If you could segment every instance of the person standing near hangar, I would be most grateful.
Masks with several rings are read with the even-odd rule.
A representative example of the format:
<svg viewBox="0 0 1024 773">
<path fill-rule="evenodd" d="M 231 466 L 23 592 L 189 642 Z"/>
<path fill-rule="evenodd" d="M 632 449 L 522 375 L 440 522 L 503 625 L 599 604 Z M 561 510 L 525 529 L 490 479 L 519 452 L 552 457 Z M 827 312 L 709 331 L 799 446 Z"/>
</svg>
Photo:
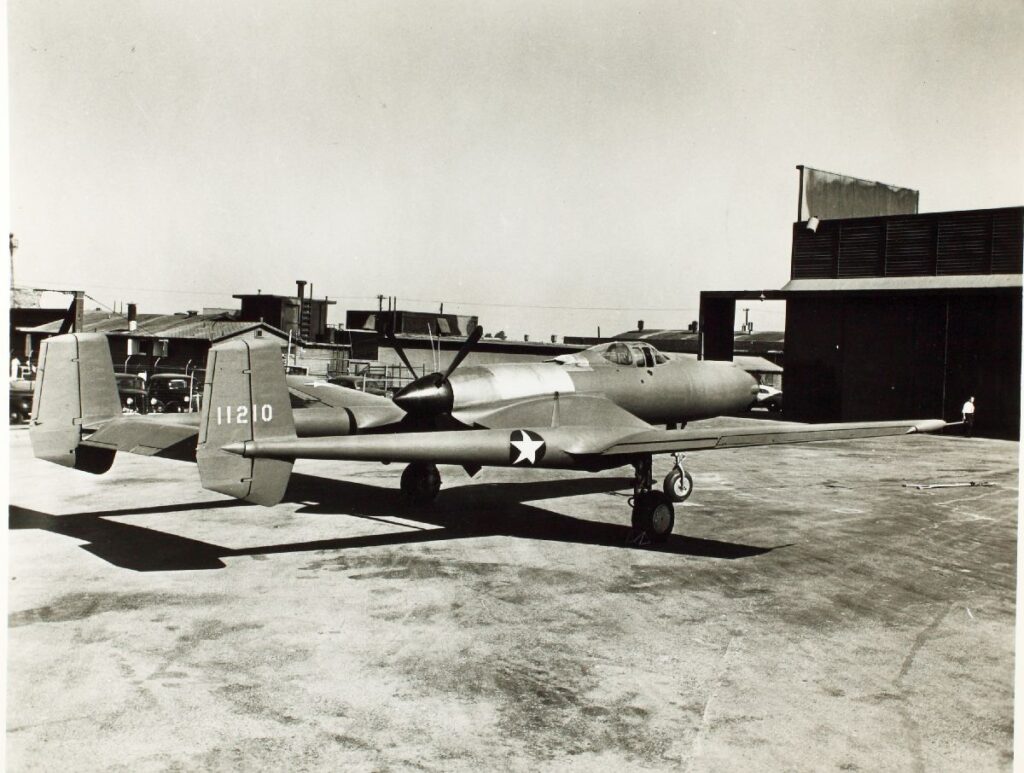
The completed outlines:
<svg viewBox="0 0 1024 773">
<path fill-rule="evenodd" d="M 971 437 L 973 432 L 975 413 L 975 397 L 971 396 L 964 404 L 962 408 L 962 419 L 964 426 L 964 433 L 966 437 Z"/>
</svg>

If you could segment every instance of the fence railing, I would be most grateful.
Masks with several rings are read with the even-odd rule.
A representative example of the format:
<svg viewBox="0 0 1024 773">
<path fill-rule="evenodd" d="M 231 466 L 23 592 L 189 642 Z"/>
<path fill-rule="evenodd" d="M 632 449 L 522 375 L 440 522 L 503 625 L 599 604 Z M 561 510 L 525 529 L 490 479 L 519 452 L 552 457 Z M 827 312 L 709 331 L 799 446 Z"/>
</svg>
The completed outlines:
<svg viewBox="0 0 1024 773">
<path fill-rule="evenodd" d="M 328 371 L 328 379 L 352 388 L 379 394 L 391 395 L 412 381 L 413 377 L 404 366 L 368 360 L 348 359 Z M 420 366 L 417 378 L 427 374 L 426 366 Z"/>
</svg>

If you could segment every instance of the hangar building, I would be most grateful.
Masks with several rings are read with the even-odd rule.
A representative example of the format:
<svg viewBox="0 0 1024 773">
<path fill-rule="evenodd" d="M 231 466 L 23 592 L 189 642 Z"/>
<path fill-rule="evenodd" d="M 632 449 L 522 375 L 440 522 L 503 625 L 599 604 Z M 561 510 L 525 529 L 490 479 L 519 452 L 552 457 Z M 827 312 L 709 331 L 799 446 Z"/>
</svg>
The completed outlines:
<svg viewBox="0 0 1024 773">
<path fill-rule="evenodd" d="M 960 407 L 969 396 L 977 397 L 976 432 L 989 437 L 1018 437 L 1020 420 L 1022 296 L 1022 259 L 1024 255 L 1024 207 L 797 221 L 793 226 L 790 281 L 780 290 L 701 292 L 700 355 L 709 359 L 731 359 L 736 300 L 779 299 L 787 302 L 785 345 L 786 413 L 795 420 L 842 421 L 940 417 L 952 422 L 960 418 Z"/>
</svg>

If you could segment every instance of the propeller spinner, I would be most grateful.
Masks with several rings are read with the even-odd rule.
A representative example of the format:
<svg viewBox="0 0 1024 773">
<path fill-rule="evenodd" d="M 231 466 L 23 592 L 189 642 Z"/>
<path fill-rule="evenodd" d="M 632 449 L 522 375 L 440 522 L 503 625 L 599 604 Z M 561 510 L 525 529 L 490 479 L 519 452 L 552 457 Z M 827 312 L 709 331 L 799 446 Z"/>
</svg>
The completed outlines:
<svg viewBox="0 0 1024 773">
<path fill-rule="evenodd" d="M 437 372 L 417 378 L 397 392 L 393 398 L 394 403 L 411 415 L 420 417 L 435 416 L 451 412 L 454 402 L 454 395 L 449 378 L 454 371 L 464 360 L 482 336 L 484 328 L 477 326 L 464 342 L 448 367 L 443 373 Z M 385 336 L 411 372 L 415 373 L 397 339 L 388 331 Z"/>
</svg>

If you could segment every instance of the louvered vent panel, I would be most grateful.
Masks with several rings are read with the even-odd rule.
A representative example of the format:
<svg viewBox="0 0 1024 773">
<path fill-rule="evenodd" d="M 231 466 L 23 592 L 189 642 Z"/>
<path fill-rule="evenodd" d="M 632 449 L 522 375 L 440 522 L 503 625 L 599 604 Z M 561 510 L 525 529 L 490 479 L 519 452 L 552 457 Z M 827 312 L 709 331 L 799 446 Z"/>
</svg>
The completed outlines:
<svg viewBox="0 0 1024 773">
<path fill-rule="evenodd" d="M 834 274 L 834 237 L 836 225 L 822 223 L 816 233 L 809 230 L 801 224 L 794 224 L 791 278 L 798 279 L 832 278 Z"/>
<path fill-rule="evenodd" d="M 985 274 L 988 270 L 988 260 L 991 218 L 988 212 L 982 213 L 965 213 L 953 218 L 946 218 L 939 221 L 936 270 L 937 275 Z"/>
<path fill-rule="evenodd" d="M 993 273 L 1021 273 L 1024 268 L 1024 223 L 1024 211 L 1019 209 L 997 211 L 993 213 L 992 232 L 992 252 L 991 269 Z"/>
<path fill-rule="evenodd" d="M 838 276 L 842 278 L 867 277 L 878 276 L 880 270 L 883 229 L 881 223 L 877 222 L 860 225 L 848 225 L 841 227 Z"/>
<path fill-rule="evenodd" d="M 901 219 L 893 218 L 888 223 L 886 243 L 886 276 L 908 276 L 932 274 L 934 269 L 934 220 L 930 218 Z"/>
</svg>

